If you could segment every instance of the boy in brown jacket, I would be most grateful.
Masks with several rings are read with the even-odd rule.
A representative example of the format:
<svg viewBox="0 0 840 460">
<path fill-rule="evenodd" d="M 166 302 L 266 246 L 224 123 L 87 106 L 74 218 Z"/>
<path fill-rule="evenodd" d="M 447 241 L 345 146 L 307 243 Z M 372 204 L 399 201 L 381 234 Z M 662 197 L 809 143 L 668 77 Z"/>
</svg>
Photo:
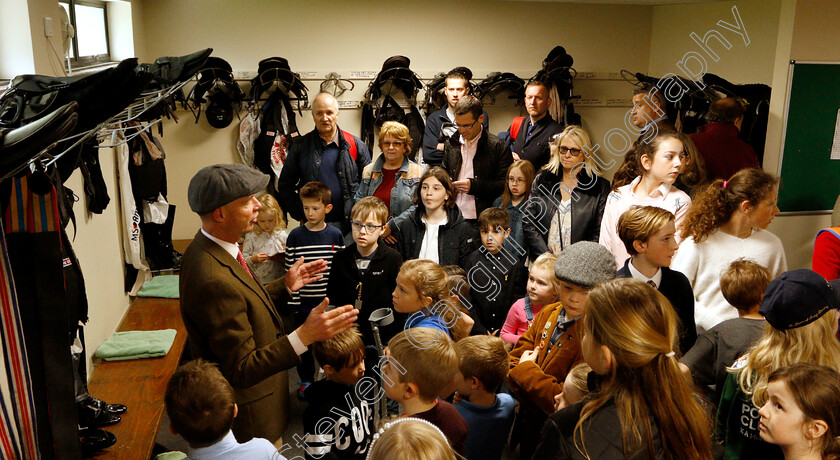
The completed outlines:
<svg viewBox="0 0 840 460">
<path fill-rule="evenodd" d="M 573 366 L 582 361 L 580 338 L 579 319 L 583 313 L 589 291 L 598 283 L 615 278 L 616 272 L 615 258 L 608 249 L 598 243 L 583 241 L 570 246 L 558 254 L 554 273 L 561 282 L 560 301 L 542 309 L 528 330 L 520 337 L 511 353 L 510 370 L 507 381 L 521 404 L 514 427 L 513 442 L 520 441 L 520 459 L 530 459 L 536 447 L 541 428 L 548 415 L 554 412 L 554 396 L 562 391 L 564 379 Z"/>
</svg>

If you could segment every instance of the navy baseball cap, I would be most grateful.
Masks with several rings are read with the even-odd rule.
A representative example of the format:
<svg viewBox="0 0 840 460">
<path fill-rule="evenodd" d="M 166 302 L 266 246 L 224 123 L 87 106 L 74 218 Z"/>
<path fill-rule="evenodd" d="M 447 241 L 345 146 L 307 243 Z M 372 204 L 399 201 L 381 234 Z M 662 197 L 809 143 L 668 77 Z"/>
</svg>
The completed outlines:
<svg viewBox="0 0 840 460">
<path fill-rule="evenodd" d="M 784 331 L 804 326 L 815 321 L 830 310 L 840 308 L 840 279 L 829 282 L 812 270 L 800 269 L 784 272 L 769 284 L 762 299 L 759 311 L 774 328 Z"/>
</svg>

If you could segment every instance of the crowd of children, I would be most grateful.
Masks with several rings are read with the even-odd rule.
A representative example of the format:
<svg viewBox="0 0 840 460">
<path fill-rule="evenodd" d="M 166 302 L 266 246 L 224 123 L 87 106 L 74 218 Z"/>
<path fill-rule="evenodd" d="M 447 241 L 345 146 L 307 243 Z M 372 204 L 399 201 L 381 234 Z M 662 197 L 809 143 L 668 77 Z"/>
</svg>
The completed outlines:
<svg viewBox="0 0 840 460">
<path fill-rule="evenodd" d="M 780 240 L 765 230 L 777 212 L 778 178 L 751 168 L 703 187 L 690 178 L 692 197 L 675 186 L 689 162 L 702 174 L 702 162 L 687 137 L 667 130 L 636 146 L 637 178 L 610 191 L 592 160 L 588 133 L 576 125 L 551 138 L 552 160 L 537 173 L 529 161 L 517 160 L 508 168 L 504 193 L 473 222 L 463 220 L 451 179 L 443 168 L 431 167 L 417 180 L 413 205 L 396 217 L 377 196 L 359 197 L 350 214 L 349 236 L 323 220 L 331 208 L 330 188 L 315 181 L 300 190 L 306 221 L 286 235 L 282 209 L 270 195 L 263 195 L 255 232 L 245 236 L 243 252 L 264 284 L 282 275 L 285 261 L 325 259 L 329 267 L 320 280 L 304 287 L 288 306 L 294 321 L 304 321 L 309 310 L 328 296 L 331 305 L 352 305 L 360 311 L 358 326 L 311 347 L 314 358 L 302 356 L 300 397 L 308 403 L 303 419 L 306 459 L 500 459 L 506 450 L 522 459 L 671 458 L 840 459 L 840 342 L 837 338 L 840 283 L 808 270 L 788 271 Z M 204 449 L 233 452 L 227 458 L 270 458 L 271 444 L 255 439 L 240 445 L 229 432 L 237 407 L 214 365 L 200 362 L 183 366 L 170 381 L 166 402 L 172 425 L 191 445 L 190 456 Z M 390 324 L 368 321 L 383 310 L 389 312 Z M 315 360 L 325 376 L 317 380 Z"/>
</svg>

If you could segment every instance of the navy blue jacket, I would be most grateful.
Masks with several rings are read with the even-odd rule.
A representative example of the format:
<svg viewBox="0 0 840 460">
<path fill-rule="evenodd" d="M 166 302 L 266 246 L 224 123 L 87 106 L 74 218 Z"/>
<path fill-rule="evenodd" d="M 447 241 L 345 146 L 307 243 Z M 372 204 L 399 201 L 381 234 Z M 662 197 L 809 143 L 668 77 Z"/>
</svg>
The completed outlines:
<svg viewBox="0 0 840 460">
<path fill-rule="evenodd" d="M 517 153 L 521 159 L 530 161 L 533 165 L 535 170 L 539 171 L 541 167 L 548 163 L 550 158 L 550 150 L 549 143 L 552 135 L 559 133 L 563 130 L 563 125 L 557 122 L 548 114 L 547 114 L 537 122 L 530 138 L 527 137 L 527 130 L 531 124 L 530 117 L 526 116 L 521 125 L 515 141 L 511 147 L 512 151 Z"/>
<path fill-rule="evenodd" d="M 661 267 L 662 277 L 658 290 L 668 299 L 678 316 L 680 321 L 679 329 L 681 354 L 685 354 L 694 344 L 697 338 L 694 316 L 694 297 L 690 282 L 684 274 L 666 267 Z M 626 260 L 623 268 L 617 271 L 617 278 L 632 278 L 628 265 L 631 259 Z"/>
<path fill-rule="evenodd" d="M 277 188 L 281 207 L 295 219 L 301 222 L 305 221 L 302 204 L 299 197 L 299 191 L 302 186 L 309 182 L 318 180 L 322 157 L 326 144 L 315 129 L 303 136 L 294 139 L 291 146 L 279 178 Z M 371 157 L 366 145 L 357 137 L 353 135 L 357 149 L 357 156 L 354 163 L 349 151 L 349 145 L 340 131 L 338 137 L 340 150 L 337 166 L 337 172 L 342 192 L 342 198 L 344 205 L 344 216 L 327 216 L 327 221 L 338 222 L 348 219 L 353 205 L 353 198 L 361 181 L 363 168 L 371 162 Z"/>
<path fill-rule="evenodd" d="M 439 143 L 445 143 L 446 139 L 441 133 L 441 128 L 444 122 L 450 122 L 446 113 L 447 107 L 432 113 L 426 120 L 425 133 L 423 137 L 423 160 L 429 167 L 441 165 L 443 158 L 443 151 L 436 148 Z M 484 110 L 484 122 L 482 123 L 485 131 L 489 129 L 489 115 Z"/>
</svg>

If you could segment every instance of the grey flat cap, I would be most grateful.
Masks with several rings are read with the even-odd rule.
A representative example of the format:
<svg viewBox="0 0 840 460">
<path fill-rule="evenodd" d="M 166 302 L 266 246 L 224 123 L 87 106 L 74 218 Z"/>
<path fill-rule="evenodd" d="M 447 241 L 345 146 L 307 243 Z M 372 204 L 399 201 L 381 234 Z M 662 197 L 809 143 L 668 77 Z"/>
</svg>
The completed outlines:
<svg viewBox="0 0 840 460">
<path fill-rule="evenodd" d="M 583 287 L 592 288 L 598 283 L 615 278 L 617 271 L 615 257 L 606 247 L 597 243 L 588 241 L 580 241 L 564 249 L 557 257 L 555 265 L 555 274 L 558 279 Z"/>
<path fill-rule="evenodd" d="M 218 164 L 205 167 L 198 171 L 190 181 L 188 189 L 188 201 L 191 209 L 199 215 L 206 214 L 237 199 L 264 191 L 269 181 L 269 176 L 255 169 L 243 164 Z"/>
</svg>

